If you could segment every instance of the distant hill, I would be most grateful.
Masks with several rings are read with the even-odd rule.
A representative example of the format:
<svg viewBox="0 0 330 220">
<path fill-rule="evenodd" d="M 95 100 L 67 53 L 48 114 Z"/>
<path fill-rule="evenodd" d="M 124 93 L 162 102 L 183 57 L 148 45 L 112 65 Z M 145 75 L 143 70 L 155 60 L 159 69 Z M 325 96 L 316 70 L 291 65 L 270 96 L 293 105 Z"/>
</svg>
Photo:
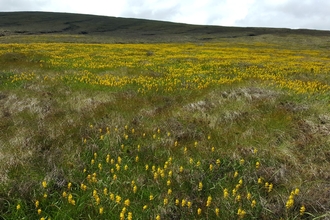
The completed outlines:
<svg viewBox="0 0 330 220">
<path fill-rule="evenodd" d="M 41 12 L 0 12 L 0 37 L 16 35 L 64 34 L 98 36 L 104 36 L 118 39 L 122 39 L 126 42 L 131 40 L 145 42 L 159 42 L 206 41 L 215 40 L 221 38 L 228 38 L 251 37 L 268 34 L 277 35 L 281 36 L 291 34 L 318 36 L 330 36 L 330 31 L 325 31 L 298 29 L 300 30 L 272 28 L 254 28 L 230 27 L 216 26 L 194 25 L 150 20 L 101 16 L 79 14 L 63 13 Z"/>
</svg>

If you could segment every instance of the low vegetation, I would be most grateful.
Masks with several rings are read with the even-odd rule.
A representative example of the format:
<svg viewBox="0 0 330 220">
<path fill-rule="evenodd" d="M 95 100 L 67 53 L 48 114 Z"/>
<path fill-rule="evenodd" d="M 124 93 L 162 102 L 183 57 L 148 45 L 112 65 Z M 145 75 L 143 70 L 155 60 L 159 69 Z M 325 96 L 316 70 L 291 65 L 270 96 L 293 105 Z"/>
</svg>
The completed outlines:
<svg viewBox="0 0 330 220">
<path fill-rule="evenodd" d="M 108 44 L 54 43 L 30 43 L 0 44 L 0 147 L 0 215 L 2 219 L 233 219 L 318 219 L 330 217 L 330 138 L 330 79 L 329 44 L 321 38 L 315 38 L 321 45 L 292 45 L 293 37 L 288 41 L 277 40 L 275 44 L 262 41 L 230 40 L 205 43 Z M 20 41 L 32 39 L 28 37 L 20 37 Z M 41 36 L 43 42 L 48 36 Z"/>
</svg>

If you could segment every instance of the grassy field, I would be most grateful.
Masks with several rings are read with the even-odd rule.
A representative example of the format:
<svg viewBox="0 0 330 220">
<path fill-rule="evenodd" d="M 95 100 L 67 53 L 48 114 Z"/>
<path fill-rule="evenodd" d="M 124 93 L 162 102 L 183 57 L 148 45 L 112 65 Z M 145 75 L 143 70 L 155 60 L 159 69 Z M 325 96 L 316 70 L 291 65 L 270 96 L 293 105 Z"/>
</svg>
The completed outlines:
<svg viewBox="0 0 330 220">
<path fill-rule="evenodd" d="M 330 63 L 328 33 L 308 31 L 292 33 L 288 30 L 279 35 L 273 30 L 253 36 L 246 36 L 246 29 L 237 30 L 237 38 L 213 36 L 211 40 L 196 34 L 186 35 L 187 43 L 180 34 L 174 39 L 169 32 L 151 40 L 150 36 L 134 41 L 133 35 L 120 41 L 120 34 L 114 38 L 94 34 L 62 33 L 51 32 L 47 34 L 23 33 L 5 31 L 0 43 L 0 219 L 293 219 L 330 219 Z M 134 25 L 127 28 L 133 33 Z"/>
</svg>

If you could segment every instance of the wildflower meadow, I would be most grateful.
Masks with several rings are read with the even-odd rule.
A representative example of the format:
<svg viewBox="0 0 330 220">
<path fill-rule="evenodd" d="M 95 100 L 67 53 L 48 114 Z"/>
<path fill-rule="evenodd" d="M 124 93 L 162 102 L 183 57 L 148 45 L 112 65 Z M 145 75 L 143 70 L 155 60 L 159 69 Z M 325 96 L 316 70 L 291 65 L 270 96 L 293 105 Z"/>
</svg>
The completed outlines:
<svg viewBox="0 0 330 220">
<path fill-rule="evenodd" d="M 0 44 L 0 101 L 1 105 L 0 198 L 0 219 L 224 219 L 321 219 L 330 217 L 330 172 L 330 58 L 327 47 L 295 47 L 287 43 L 222 41 L 205 43 L 88 44 L 76 43 L 30 43 Z"/>
</svg>

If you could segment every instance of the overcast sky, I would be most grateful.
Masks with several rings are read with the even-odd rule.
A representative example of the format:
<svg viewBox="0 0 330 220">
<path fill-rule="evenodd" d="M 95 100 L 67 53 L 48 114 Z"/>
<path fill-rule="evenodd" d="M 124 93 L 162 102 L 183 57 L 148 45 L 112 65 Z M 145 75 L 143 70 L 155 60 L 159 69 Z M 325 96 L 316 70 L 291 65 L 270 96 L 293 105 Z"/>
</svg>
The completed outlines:
<svg viewBox="0 0 330 220">
<path fill-rule="evenodd" d="M 66 12 L 101 15 L 121 17 L 139 18 L 195 24 L 217 25 L 226 26 L 259 27 L 306 28 L 311 29 L 330 30 L 330 0 L 180 0 L 82 0 L 0 0 L 0 11 L 43 11 Z"/>
</svg>

